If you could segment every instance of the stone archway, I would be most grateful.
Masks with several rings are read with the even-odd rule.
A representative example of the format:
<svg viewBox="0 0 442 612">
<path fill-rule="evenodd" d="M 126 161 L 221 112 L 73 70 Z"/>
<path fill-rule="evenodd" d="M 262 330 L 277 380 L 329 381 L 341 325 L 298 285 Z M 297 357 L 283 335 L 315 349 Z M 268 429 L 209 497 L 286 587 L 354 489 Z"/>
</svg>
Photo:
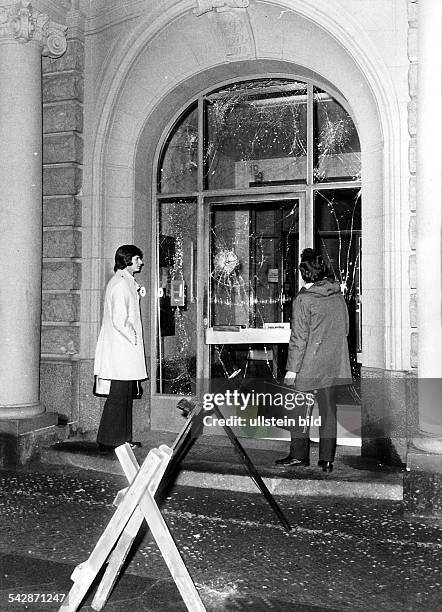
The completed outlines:
<svg viewBox="0 0 442 612">
<path fill-rule="evenodd" d="M 164 14 L 141 35 L 138 30 L 132 47 L 127 43 L 118 66 L 108 79 L 109 84 L 94 154 L 95 174 L 100 182 L 92 187 L 97 223 L 92 229 L 105 260 L 118 243 L 134 240 L 149 251 L 151 233 L 148 213 L 152 197 L 152 176 L 156 145 L 180 109 L 185 107 L 199 92 L 239 77 L 248 78 L 266 74 L 313 78 L 322 83 L 330 83 L 344 96 L 351 107 L 360 138 L 362 151 L 364 213 L 363 226 L 364 347 L 363 358 L 365 368 L 373 368 L 376 375 L 386 370 L 405 370 L 409 368 L 408 336 L 402 331 L 407 311 L 403 306 L 402 283 L 407 276 L 402 254 L 402 241 L 406 239 L 400 217 L 401 153 L 399 147 L 399 128 L 396 110 L 397 103 L 388 74 L 363 34 L 352 22 L 337 22 L 318 10 L 309 9 L 296 1 L 296 11 L 284 7 L 285 19 L 281 19 L 282 5 L 258 3 L 248 8 L 225 10 L 222 19 L 213 9 L 198 17 L 181 3 L 173 15 Z M 229 19 L 237 22 L 243 44 L 229 34 L 236 29 L 228 26 Z M 151 313 L 145 311 L 145 321 Z"/>
</svg>

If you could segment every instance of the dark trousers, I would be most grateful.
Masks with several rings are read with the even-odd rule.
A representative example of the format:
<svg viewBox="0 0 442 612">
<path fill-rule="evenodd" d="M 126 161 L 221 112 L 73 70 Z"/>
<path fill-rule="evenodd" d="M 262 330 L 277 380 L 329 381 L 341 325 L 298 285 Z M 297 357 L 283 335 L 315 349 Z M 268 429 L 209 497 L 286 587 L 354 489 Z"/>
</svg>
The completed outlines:
<svg viewBox="0 0 442 612">
<path fill-rule="evenodd" d="M 133 393 L 133 381 L 128 381 L 112 380 L 109 395 L 105 403 L 97 435 L 97 443 L 115 447 L 132 440 L 132 415 Z"/>
<path fill-rule="evenodd" d="M 319 460 L 334 462 L 336 447 L 337 423 L 336 392 L 336 387 L 327 387 L 329 388 L 318 389 L 316 393 L 316 398 L 318 405 L 321 422 L 319 429 L 320 440 L 319 447 Z M 297 426 L 290 429 L 291 436 L 290 453 L 293 457 L 303 460 L 309 459 L 310 442 L 309 431 L 310 427 L 305 427 L 305 432 L 301 426 Z"/>
</svg>

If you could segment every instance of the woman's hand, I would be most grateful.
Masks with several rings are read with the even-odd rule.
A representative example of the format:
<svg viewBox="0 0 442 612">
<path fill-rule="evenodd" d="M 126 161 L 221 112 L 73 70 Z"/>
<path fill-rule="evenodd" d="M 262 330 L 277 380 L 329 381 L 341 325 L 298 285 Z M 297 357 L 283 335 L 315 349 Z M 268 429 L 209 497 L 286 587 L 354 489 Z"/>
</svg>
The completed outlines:
<svg viewBox="0 0 442 612">
<path fill-rule="evenodd" d="M 285 385 L 294 387 L 296 383 L 296 380 L 297 372 L 287 371 L 285 375 L 284 381 L 283 381 Z"/>
</svg>

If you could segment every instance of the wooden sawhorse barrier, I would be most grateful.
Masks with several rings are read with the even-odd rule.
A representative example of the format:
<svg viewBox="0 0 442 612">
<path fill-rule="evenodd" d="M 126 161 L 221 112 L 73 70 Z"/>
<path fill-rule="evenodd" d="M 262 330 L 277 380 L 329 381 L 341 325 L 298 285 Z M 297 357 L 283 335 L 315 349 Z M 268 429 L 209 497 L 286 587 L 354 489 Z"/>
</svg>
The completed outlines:
<svg viewBox="0 0 442 612">
<path fill-rule="evenodd" d="M 185 604 L 190 612 L 207 612 L 156 503 L 154 496 L 174 451 L 165 445 L 151 450 L 140 468 L 129 444 L 124 444 L 115 450 L 130 485 L 125 489 L 119 492 L 114 502 L 117 509 L 97 543 L 88 560 L 76 567 L 71 577 L 74 583 L 68 595 L 60 608 L 60 612 L 74 612 L 78 609 L 101 569 L 107 561 L 107 567 L 93 599 L 92 608 L 97 611 L 102 610 L 108 599 L 132 545 L 145 519 L 174 580 Z"/>
<path fill-rule="evenodd" d="M 129 444 L 120 445 L 115 451 L 130 485 L 118 493 L 114 503 L 117 509 L 97 543 L 89 558 L 75 569 L 71 577 L 74 583 L 68 595 L 60 608 L 60 612 L 76 612 L 103 567 L 107 563 L 106 569 L 92 601 L 92 608 L 98 611 L 103 609 L 144 520 L 146 521 L 181 595 L 184 602 L 190 612 L 207 612 L 156 503 L 154 496 L 167 470 L 178 466 L 202 431 L 204 411 L 201 404 L 182 399 L 178 405 L 186 419 L 171 448 L 165 445 L 152 449 L 140 467 Z M 290 532 L 291 527 L 279 506 L 269 491 L 246 452 L 230 427 L 224 425 L 224 430 L 243 463 L 249 475 L 261 491 L 285 529 Z M 218 418 L 224 417 L 215 405 L 214 411 Z"/>
<path fill-rule="evenodd" d="M 194 442 L 201 434 L 203 430 L 203 417 L 206 412 L 200 403 L 183 398 L 178 404 L 178 408 L 182 410 L 187 419 L 184 426 L 174 442 L 172 447 L 174 451 L 170 467 L 176 464 L 182 460 Z M 278 504 L 262 479 L 255 466 L 233 431 L 230 426 L 224 424 L 222 426 L 234 449 L 244 466 L 249 476 L 259 489 L 281 523 L 287 532 L 291 532 L 291 526 Z M 211 409 L 218 419 L 224 419 L 224 415 L 215 403 Z"/>
</svg>

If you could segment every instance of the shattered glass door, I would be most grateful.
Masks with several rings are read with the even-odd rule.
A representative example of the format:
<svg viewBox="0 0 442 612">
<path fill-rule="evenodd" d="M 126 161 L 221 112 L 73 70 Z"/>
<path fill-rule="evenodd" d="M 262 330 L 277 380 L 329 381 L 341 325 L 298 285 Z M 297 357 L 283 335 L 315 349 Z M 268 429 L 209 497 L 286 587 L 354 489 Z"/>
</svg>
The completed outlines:
<svg viewBox="0 0 442 612">
<path fill-rule="evenodd" d="M 298 290 L 298 267 L 300 243 L 300 199 L 286 201 L 212 205 L 210 216 L 210 326 L 215 329 L 226 331 L 231 329 L 262 328 L 268 324 L 290 322 L 291 302 Z M 225 376 L 226 360 L 230 355 L 248 351 L 249 347 L 238 346 L 213 346 L 211 358 L 211 371 L 214 376 L 221 365 L 221 375 Z"/>
<path fill-rule="evenodd" d="M 231 205 L 213 206 L 211 216 L 211 326 L 222 325 L 262 328 L 264 323 L 271 323 L 289 320 L 291 299 L 297 292 L 297 273 L 299 242 L 299 202 L 296 200 L 287 204 L 257 205 Z"/>
</svg>

